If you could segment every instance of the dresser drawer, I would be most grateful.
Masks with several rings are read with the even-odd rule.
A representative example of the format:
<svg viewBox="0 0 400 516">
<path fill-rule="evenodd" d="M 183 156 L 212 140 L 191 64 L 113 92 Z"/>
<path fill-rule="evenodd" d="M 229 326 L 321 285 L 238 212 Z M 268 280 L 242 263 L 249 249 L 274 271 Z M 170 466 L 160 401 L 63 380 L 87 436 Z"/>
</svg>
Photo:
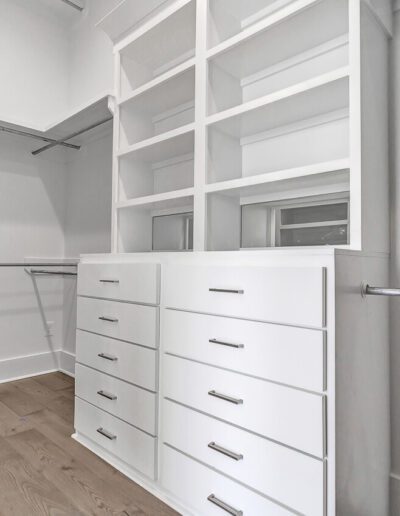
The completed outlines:
<svg viewBox="0 0 400 516">
<path fill-rule="evenodd" d="M 325 269 L 321 267 L 291 267 L 279 268 L 275 267 L 213 266 L 192 266 L 171 264 L 166 267 L 165 290 L 164 303 L 168 307 L 193 311 L 239 317 L 263 321 L 287 323 L 295 325 L 322 327 L 325 323 Z"/>
<path fill-rule="evenodd" d="M 156 375 L 157 369 L 157 351 L 155 350 L 122 341 L 109 338 L 85 331 L 77 330 L 76 338 L 76 360 L 78 362 L 127 381 L 155 392 L 158 388 L 158 379 Z"/>
<path fill-rule="evenodd" d="M 152 479 L 155 479 L 156 438 L 149 435 L 82 400 L 75 397 L 75 427 L 76 431 L 103 448 L 110 453 Z"/>
<path fill-rule="evenodd" d="M 159 287 L 160 265 L 153 263 L 120 263 L 86 264 L 84 263 L 79 265 L 78 274 L 78 295 L 90 296 L 125 301 L 138 302 L 148 304 L 159 304 Z"/>
<path fill-rule="evenodd" d="M 76 396 L 85 400 L 131 424 L 153 435 L 156 435 L 156 394 L 132 385 L 120 380 L 82 365 L 76 363 Z"/>
<path fill-rule="evenodd" d="M 245 376 L 206 365 L 171 356 L 165 354 L 163 381 L 165 397 L 182 403 L 287 445 L 319 457 L 324 456 L 324 401 L 324 396 L 310 393 Z M 229 399 L 221 399 L 222 395 Z"/>
<path fill-rule="evenodd" d="M 161 474 L 161 481 L 164 488 L 171 493 L 186 506 L 191 509 L 193 516 L 223 516 L 229 514 L 236 514 L 246 516 L 293 516 L 293 513 L 237 483 L 199 463 L 164 445 L 162 449 Z M 228 513 L 207 499 L 213 495 L 215 501 L 220 500 L 230 506 L 232 511 Z"/>
<path fill-rule="evenodd" d="M 311 390 L 320 391 L 324 390 L 325 366 L 325 331 L 272 324 L 172 310 L 164 310 L 162 315 L 163 339 L 163 348 L 167 352 L 262 378 Z"/>
<path fill-rule="evenodd" d="M 302 513 L 311 516 L 324 516 L 324 461 L 315 459 L 272 442 L 167 400 L 163 401 L 163 438 L 164 442 L 263 493 L 267 496 Z"/>
<path fill-rule="evenodd" d="M 153 348 L 158 347 L 158 320 L 159 308 L 98 299 L 78 297 L 77 306 L 77 327 L 80 329 L 131 342 Z"/>
</svg>

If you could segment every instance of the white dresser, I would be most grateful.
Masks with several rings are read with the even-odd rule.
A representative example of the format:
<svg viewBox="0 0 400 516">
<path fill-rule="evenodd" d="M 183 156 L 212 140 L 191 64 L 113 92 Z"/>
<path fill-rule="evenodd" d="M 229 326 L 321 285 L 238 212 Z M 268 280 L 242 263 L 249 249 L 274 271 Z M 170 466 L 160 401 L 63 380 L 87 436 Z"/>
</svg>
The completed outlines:
<svg viewBox="0 0 400 516">
<path fill-rule="evenodd" d="M 112 264 L 97 265 L 81 264 L 79 268 L 76 367 L 75 427 L 80 439 L 94 446 L 99 446 L 117 460 L 121 460 L 151 479 L 156 479 L 157 435 L 159 312 L 159 290 L 160 268 L 158 264 Z"/>
<path fill-rule="evenodd" d="M 84 257 L 80 266 L 78 320 L 76 438 L 119 469 L 184 514 L 200 516 L 244 516 L 305 514 L 311 516 L 385 516 L 389 462 L 387 303 L 383 298 L 362 298 L 361 282 L 386 283 L 387 258 L 322 248 L 312 250 L 285 250 L 232 253 L 164 253 L 157 255 L 95 255 Z M 149 284 L 147 303 L 141 304 L 140 286 L 134 287 L 140 270 L 140 280 Z M 128 271 L 134 303 L 127 300 L 122 271 Z M 160 369 L 157 365 L 158 313 L 160 308 Z M 120 284 L 109 284 L 101 285 L 101 280 L 120 280 Z M 105 321 L 98 317 L 115 318 L 118 322 Z"/>
</svg>

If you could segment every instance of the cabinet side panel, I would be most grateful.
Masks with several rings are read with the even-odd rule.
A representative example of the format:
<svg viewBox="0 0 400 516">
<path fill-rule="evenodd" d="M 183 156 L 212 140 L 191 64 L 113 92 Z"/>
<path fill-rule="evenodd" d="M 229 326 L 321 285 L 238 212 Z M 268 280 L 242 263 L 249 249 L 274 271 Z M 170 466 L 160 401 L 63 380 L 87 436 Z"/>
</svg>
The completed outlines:
<svg viewBox="0 0 400 516">
<path fill-rule="evenodd" d="M 346 255 L 338 255 L 336 259 L 336 458 L 337 516 L 384 516 L 388 514 L 390 458 L 389 365 L 389 344 L 388 299 L 380 296 L 361 297 L 361 285 L 364 280 L 373 286 L 386 285 L 388 276 L 388 259 Z"/>
<path fill-rule="evenodd" d="M 362 177 L 362 239 L 364 251 L 389 251 L 389 183 L 388 158 L 388 38 L 383 28 L 368 8 L 362 3 L 361 14 L 361 85 Z"/>
</svg>

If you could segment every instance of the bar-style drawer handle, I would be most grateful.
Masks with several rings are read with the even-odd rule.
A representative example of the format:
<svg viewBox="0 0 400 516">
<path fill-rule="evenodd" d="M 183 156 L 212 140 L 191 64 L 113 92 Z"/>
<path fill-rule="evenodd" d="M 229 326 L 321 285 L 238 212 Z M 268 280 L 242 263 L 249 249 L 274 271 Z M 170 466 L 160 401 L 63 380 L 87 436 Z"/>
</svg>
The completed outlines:
<svg viewBox="0 0 400 516">
<path fill-rule="evenodd" d="M 111 361 L 116 361 L 119 359 L 115 356 L 104 353 L 99 353 L 98 356 L 99 357 L 106 360 Z"/>
<path fill-rule="evenodd" d="M 240 289 L 231 289 L 213 288 L 209 288 L 210 293 L 211 292 L 224 293 L 240 294 L 244 294 L 244 290 Z"/>
<path fill-rule="evenodd" d="M 118 319 L 116 318 L 104 316 L 100 316 L 99 319 L 100 320 L 110 322 L 117 323 L 118 321 Z"/>
<path fill-rule="evenodd" d="M 115 284 L 119 284 L 119 280 L 117 279 L 101 279 L 98 281 L 102 283 Z"/>
<path fill-rule="evenodd" d="M 210 442 L 208 445 L 209 448 L 222 454 L 236 461 L 239 461 L 243 459 L 243 455 L 242 454 L 238 454 L 227 449 L 219 445 L 214 442 Z"/>
<path fill-rule="evenodd" d="M 212 494 L 207 497 L 207 498 L 210 502 L 222 509 L 229 514 L 233 516 L 243 516 L 243 511 L 239 510 L 236 509 L 219 499 L 213 494 Z"/>
<path fill-rule="evenodd" d="M 244 348 L 244 344 L 239 344 L 222 341 L 215 338 L 211 339 L 209 339 L 209 343 L 217 344 L 237 349 L 242 349 Z"/>
<path fill-rule="evenodd" d="M 104 429 L 104 428 L 101 427 L 97 429 L 97 432 L 103 436 L 110 440 L 116 440 L 117 438 L 117 436 L 111 433 Z"/>
<path fill-rule="evenodd" d="M 237 405 L 243 404 L 243 399 L 234 398 L 230 396 L 220 393 L 214 390 L 210 390 L 208 393 L 209 395 L 220 399 Z"/>
<path fill-rule="evenodd" d="M 113 394 L 106 392 L 108 391 L 101 390 L 96 392 L 98 393 L 97 394 L 101 396 L 110 400 L 117 400 L 117 396 Z"/>
</svg>

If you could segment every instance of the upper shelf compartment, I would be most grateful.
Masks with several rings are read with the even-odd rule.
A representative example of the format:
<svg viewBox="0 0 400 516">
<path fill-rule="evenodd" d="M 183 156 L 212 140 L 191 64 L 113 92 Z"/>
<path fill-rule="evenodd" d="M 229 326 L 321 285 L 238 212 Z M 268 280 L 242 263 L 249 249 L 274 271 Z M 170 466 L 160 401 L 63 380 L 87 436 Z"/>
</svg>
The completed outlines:
<svg viewBox="0 0 400 516">
<path fill-rule="evenodd" d="M 209 81 L 208 113 L 212 114 L 230 108 L 347 65 L 349 61 L 348 48 L 348 0 L 320 0 L 316 2 L 290 2 L 291 15 L 283 17 L 284 9 L 217 46 L 208 52 Z M 212 0 L 212 5 L 226 2 L 224 0 Z M 274 5 L 283 3 L 276 1 Z M 233 1 L 232 6 L 239 2 Z M 249 2 L 252 6 L 255 1 Z"/>
<path fill-rule="evenodd" d="M 196 17 L 196 7 L 195 0 L 180 0 L 166 8 L 160 13 L 133 33 L 128 42 L 124 42 L 116 48 L 120 50 L 121 62 L 121 83 L 120 97 L 124 98 L 128 96 L 136 89 L 193 57 L 195 53 Z"/>
<path fill-rule="evenodd" d="M 132 29 L 144 22 L 151 15 L 156 14 L 158 10 L 170 3 L 170 0 L 135 0 L 135 3 L 130 0 L 122 0 L 118 5 L 97 22 L 96 26 L 104 31 L 114 43 L 121 39 L 127 31 Z"/>
</svg>

